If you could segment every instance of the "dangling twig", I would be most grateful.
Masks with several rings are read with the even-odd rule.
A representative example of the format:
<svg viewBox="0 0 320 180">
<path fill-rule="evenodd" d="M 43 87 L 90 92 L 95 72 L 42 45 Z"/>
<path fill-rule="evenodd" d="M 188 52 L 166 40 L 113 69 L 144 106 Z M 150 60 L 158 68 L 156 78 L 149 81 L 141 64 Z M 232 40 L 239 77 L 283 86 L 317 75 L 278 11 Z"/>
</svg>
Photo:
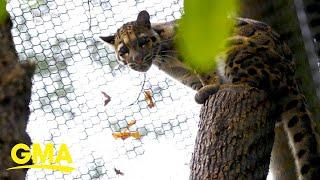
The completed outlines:
<svg viewBox="0 0 320 180">
<path fill-rule="evenodd" d="M 90 4 L 90 0 L 88 0 L 88 4 L 89 14 L 89 29 L 91 32 L 91 11 Z"/>
<path fill-rule="evenodd" d="M 139 99 L 142 93 L 145 83 L 146 77 L 146 73 L 144 73 L 144 79 L 141 89 L 139 93 L 139 95 L 135 101 L 129 105 L 127 106 L 131 106 L 137 102 L 138 102 Z"/>
</svg>

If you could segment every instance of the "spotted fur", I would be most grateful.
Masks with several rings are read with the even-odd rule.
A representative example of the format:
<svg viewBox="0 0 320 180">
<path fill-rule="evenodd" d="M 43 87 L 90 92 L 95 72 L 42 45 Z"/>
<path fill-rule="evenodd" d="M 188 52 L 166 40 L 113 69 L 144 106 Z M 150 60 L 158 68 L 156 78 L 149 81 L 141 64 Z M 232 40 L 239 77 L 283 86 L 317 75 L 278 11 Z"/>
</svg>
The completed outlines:
<svg viewBox="0 0 320 180">
<path fill-rule="evenodd" d="M 286 44 L 282 41 L 280 36 L 264 23 L 246 19 L 239 19 L 238 23 L 235 29 L 234 35 L 231 39 L 230 46 L 228 50 L 225 68 L 225 75 L 230 79 L 232 83 L 246 83 L 250 85 L 264 90 L 268 92 L 270 98 L 276 105 L 274 112 L 274 118 L 278 119 L 277 126 L 282 125 L 287 134 L 294 158 L 299 179 L 316 179 L 320 178 L 320 158 L 317 139 L 310 113 L 306 104 L 306 100 L 300 92 L 295 79 L 295 65 L 290 50 Z"/>
<path fill-rule="evenodd" d="M 211 73 L 207 74 L 200 74 L 185 64 L 174 43 L 175 30 L 177 26 L 175 22 L 164 23 L 160 24 L 151 24 L 149 20 L 149 15 L 145 10 L 139 13 L 137 20 L 123 25 L 117 32 L 115 36 L 102 37 L 103 40 L 111 44 L 115 47 L 117 55 L 120 61 L 137 71 L 147 71 L 153 63 L 162 70 L 184 84 L 198 91 L 194 99 L 199 103 L 204 103 L 210 95 L 218 91 L 220 84 L 244 84 L 264 90 L 267 92 L 271 101 L 275 106 L 270 118 L 274 118 L 278 119 L 277 126 L 283 126 L 287 134 L 294 158 L 299 179 L 316 179 L 320 177 L 320 158 L 317 139 L 312 120 L 304 97 L 299 90 L 295 78 L 295 65 L 290 50 L 286 44 L 282 41 L 280 36 L 264 23 L 248 19 L 238 18 L 232 35 L 228 40 L 228 47 L 225 53 L 223 60 L 218 61 L 218 68 Z M 142 37 L 149 39 L 149 41 L 141 45 L 138 40 Z M 124 56 L 121 49 L 125 45 L 128 49 Z"/>
</svg>

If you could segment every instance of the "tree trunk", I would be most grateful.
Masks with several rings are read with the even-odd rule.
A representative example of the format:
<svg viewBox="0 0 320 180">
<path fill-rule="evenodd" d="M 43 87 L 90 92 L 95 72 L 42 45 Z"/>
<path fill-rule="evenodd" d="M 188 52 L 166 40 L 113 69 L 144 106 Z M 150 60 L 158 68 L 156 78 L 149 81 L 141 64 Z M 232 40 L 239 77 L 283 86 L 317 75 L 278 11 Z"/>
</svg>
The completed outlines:
<svg viewBox="0 0 320 180">
<path fill-rule="evenodd" d="M 223 85 L 222 89 L 208 99 L 201 109 L 199 128 L 196 140 L 194 153 L 192 159 L 190 180 L 225 179 L 266 179 L 268 172 L 270 158 L 274 137 L 274 129 L 275 121 L 269 121 L 268 114 L 271 106 L 264 92 L 254 88 L 242 85 Z"/>
<path fill-rule="evenodd" d="M 11 158 L 11 148 L 18 143 L 23 143 L 29 145 L 31 144 L 30 138 L 26 132 L 26 127 L 30 111 L 28 105 L 30 101 L 31 89 L 32 84 L 31 80 L 34 70 L 34 64 L 28 63 L 20 64 L 18 61 L 18 57 L 14 47 L 11 32 L 12 23 L 9 18 L 6 22 L 0 24 L 0 153 L 0 179 L 20 180 L 25 179 L 26 170 L 15 170 L 9 171 L 5 169 L 16 166 L 16 165 Z"/>
</svg>

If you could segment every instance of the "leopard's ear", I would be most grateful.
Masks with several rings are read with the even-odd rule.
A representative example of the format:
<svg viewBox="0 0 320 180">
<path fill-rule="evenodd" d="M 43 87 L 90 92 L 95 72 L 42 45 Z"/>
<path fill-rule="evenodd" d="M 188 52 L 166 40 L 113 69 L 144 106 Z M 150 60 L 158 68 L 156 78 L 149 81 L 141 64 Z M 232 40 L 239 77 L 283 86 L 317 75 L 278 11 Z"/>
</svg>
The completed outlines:
<svg viewBox="0 0 320 180">
<path fill-rule="evenodd" d="M 111 36 L 100 36 L 100 40 L 101 38 L 102 40 L 110 45 L 115 46 L 115 36 L 113 35 Z"/>
<path fill-rule="evenodd" d="M 148 28 L 151 28 L 150 17 L 149 13 L 145 10 L 140 12 L 139 13 L 136 21 L 138 25 L 144 26 Z"/>
</svg>

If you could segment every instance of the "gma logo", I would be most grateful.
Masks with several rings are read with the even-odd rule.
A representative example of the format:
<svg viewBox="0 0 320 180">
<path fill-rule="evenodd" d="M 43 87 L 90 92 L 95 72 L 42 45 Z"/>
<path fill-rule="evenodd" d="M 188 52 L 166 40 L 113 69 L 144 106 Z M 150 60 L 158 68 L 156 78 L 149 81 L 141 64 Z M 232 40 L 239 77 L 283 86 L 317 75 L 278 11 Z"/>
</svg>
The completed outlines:
<svg viewBox="0 0 320 180">
<path fill-rule="evenodd" d="M 39 168 L 46 169 L 68 173 L 72 172 L 75 168 L 69 166 L 61 165 L 61 162 L 64 162 L 64 164 L 68 164 L 72 163 L 72 158 L 69 152 L 68 148 L 66 144 L 61 144 L 59 149 L 57 152 L 55 158 L 54 155 L 54 145 L 50 143 L 45 145 L 45 146 L 44 150 L 41 149 L 40 144 L 36 143 L 31 146 L 31 149 L 28 145 L 20 143 L 21 144 L 17 144 L 12 148 L 11 153 L 11 157 L 14 162 L 20 165 L 20 166 L 13 167 L 6 169 L 9 170 L 21 169 L 30 168 Z M 33 164 L 31 165 L 23 165 L 30 161 L 31 157 Z M 19 158 L 17 154 L 19 150 L 23 150 L 23 152 L 19 151 L 21 152 Z"/>
</svg>

